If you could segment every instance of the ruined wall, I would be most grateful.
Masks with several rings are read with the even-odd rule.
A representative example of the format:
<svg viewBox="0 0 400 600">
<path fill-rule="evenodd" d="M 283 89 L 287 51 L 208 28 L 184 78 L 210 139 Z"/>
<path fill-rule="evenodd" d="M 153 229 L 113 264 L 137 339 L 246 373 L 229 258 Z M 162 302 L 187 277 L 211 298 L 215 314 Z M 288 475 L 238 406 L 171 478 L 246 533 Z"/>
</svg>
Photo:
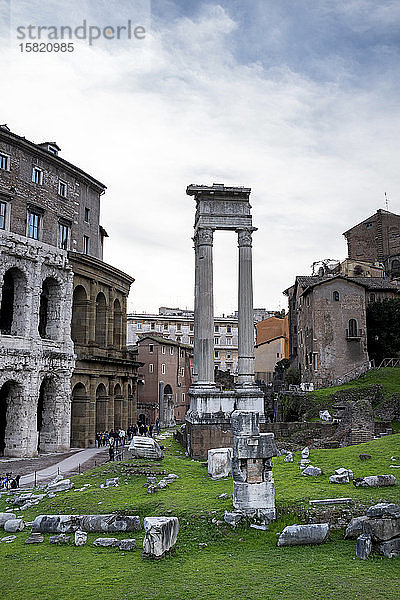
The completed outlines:
<svg viewBox="0 0 400 600">
<path fill-rule="evenodd" d="M 70 382 L 75 358 L 69 328 L 71 317 L 73 275 L 65 251 L 12 233 L 0 232 L 0 299 L 1 303 L 0 364 L 0 452 L 13 457 L 34 456 L 40 451 L 46 452 L 69 449 L 70 411 Z M 43 294 L 43 286 L 46 281 L 52 281 L 49 294 Z"/>
</svg>

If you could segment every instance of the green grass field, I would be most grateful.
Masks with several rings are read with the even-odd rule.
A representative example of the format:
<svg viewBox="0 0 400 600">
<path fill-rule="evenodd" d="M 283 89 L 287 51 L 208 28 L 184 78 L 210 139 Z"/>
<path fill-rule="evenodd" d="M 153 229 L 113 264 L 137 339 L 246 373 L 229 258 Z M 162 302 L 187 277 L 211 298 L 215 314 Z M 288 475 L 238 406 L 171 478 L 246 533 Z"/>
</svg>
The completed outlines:
<svg viewBox="0 0 400 600">
<path fill-rule="evenodd" d="M 392 394 L 400 392 L 400 368 L 387 367 L 380 369 L 373 369 L 358 378 L 340 386 L 336 386 L 327 388 L 322 388 L 309 393 L 309 395 L 318 400 L 328 398 L 334 393 L 341 390 L 358 388 L 359 389 L 367 388 L 371 385 L 375 385 L 379 384 L 383 386 L 386 398 L 389 398 Z"/>
<path fill-rule="evenodd" d="M 285 525 L 301 521 L 309 499 L 343 496 L 352 496 L 358 505 L 368 506 L 382 499 L 400 502 L 399 488 L 357 489 L 352 485 L 330 485 L 327 478 L 340 466 L 352 468 L 356 476 L 398 472 L 389 468 L 391 455 L 397 456 L 400 465 L 400 435 L 393 435 L 366 444 L 333 450 L 312 450 L 310 456 L 312 464 L 322 467 L 323 475 L 316 478 L 307 478 L 301 475 L 297 463 L 301 454 L 295 454 L 295 463 L 284 463 L 283 457 L 274 458 L 274 471 L 278 517 L 267 532 L 254 530 L 242 525 L 235 531 L 225 524 L 214 524 L 212 520 L 222 520 L 224 510 L 232 508 L 231 500 L 219 500 L 218 495 L 232 490 L 232 478 L 216 482 L 210 480 L 204 466 L 183 456 L 181 447 L 171 440 L 167 445 L 166 455 L 159 468 L 179 475 L 179 479 L 166 489 L 150 495 L 143 487 L 147 477 L 128 473 L 132 468 L 132 461 L 103 465 L 74 478 L 76 489 L 89 482 L 93 485 L 86 491 L 61 493 L 24 513 L 24 519 L 31 520 L 39 514 L 66 514 L 103 513 L 118 511 L 143 517 L 171 514 L 179 518 L 180 530 L 175 551 L 160 561 L 143 560 L 141 553 L 143 531 L 133 534 L 116 534 L 119 538 L 135 537 L 138 545 L 137 551 L 124 553 L 115 548 L 94 548 L 91 542 L 101 534 L 90 534 L 86 547 L 49 545 L 47 535 L 43 544 L 30 546 L 24 543 L 30 530 L 19 533 L 12 544 L 0 544 L 3 569 L 0 584 L 1 597 L 12 600 L 93 600 L 105 597 L 115 600 L 135 599 L 180 600 L 238 599 L 243 600 L 282 598 L 290 600 L 300 599 L 347 600 L 373 598 L 377 600 L 398 600 L 400 593 L 400 560 L 373 556 L 366 562 L 355 559 L 355 542 L 343 540 L 343 530 L 333 531 L 329 542 L 320 546 L 281 548 L 276 547 L 277 534 Z M 106 477 L 120 475 L 120 487 L 101 489 Z M 361 451 L 372 454 L 372 460 L 363 462 L 358 458 Z M 6 509 L 3 496 L 0 502 L 0 510 Z M 144 461 L 134 461 L 136 467 Z"/>
</svg>

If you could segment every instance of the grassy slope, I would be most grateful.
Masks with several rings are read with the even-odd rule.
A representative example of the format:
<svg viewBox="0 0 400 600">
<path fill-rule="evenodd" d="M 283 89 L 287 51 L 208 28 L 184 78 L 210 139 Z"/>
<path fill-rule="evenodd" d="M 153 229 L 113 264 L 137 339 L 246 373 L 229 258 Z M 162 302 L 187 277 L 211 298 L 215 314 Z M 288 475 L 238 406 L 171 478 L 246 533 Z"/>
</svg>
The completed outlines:
<svg viewBox="0 0 400 600">
<path fill-rule="evenodd" d="M 333 532 L 330 541 L 323 546 L 283 548 L 276 548 L 276 535 L 285 525 L 300 520 L 289 508 L 313 498 L 351 496 L 368 505 L 382 498 L 400 502 L 398 487 L 373 490 L 355 489 L 352 485 L 340 486 L 329 485 L 328 477 L 336 467 L 345 466 L 353 469 L 356 475 L 398 472 L 389 468 L 391 455 L 400 456 L 400 436 L 396 435 L 357 446 L 335 450 L 314 450 L 311 454 L 312 463 L 322 467 L 324 475 L 318 478 L 305 478 L 299 474 L 296 455 L 294 464 L 284 464 L 282 456 L 274 460 L 277 508 L 285 508 L 267 532 L 255 531 L 242 526 L 236 531 L 226 526 L 211 524 L 211 518 L 221 519 L 225 509 L 231 508 L 231 500 L 221 501 L 216 497 L 223 492 L 231 492 L 232 479 L 214 482 L 209 479 L 205 468 L 177 453 L 180 447 L 173 441 L 161 467 L 176 473 L 181 477 L 168 488 L 150 496 L 143 487 L 145 476 L 121 476 L 119 488 L 100 489 L 99 484 L 124 465 L 114 463 L 100 467 L 74 478 L 75 488 L 89 481 L 93 487 L 84 492 L 60 493 L 56 498 L 43 501 L 40 506 L 25 512 L 27 521 L 42 513 L 91 513 L 121 510 L 142 516 L 163 515 L 169 510 L 180 519 L 180 531 L 175 552 L 161 561 L 143 560 L 141 556 L 142 530 L 135 535 L 139 547 L 134 553 L 123 553 L 116 549 L 94 548 L 90 543 L 99 535 L 91 533 L 88 545 L 82 548 L 49 546 L 47 539 L 42 545 L 25 545 L 26 532 L 20 533 L 12 544 L 0 544 L 3 573 L 0 584 L 1 597 L 16 600 L 77 600 L 98 600 L 99 596 L 111 597 L 115 600 L 135 599 L 180 600 L 284 598 L 291 600 L 308 599 L 340 600 L 373 597 L 377 600 L 396 600 L 399 595 L 399 559 L 385 560 L 377 556 L 363 562 L 355 559 L 355 542 L 342 540 L 342 532 Z M 374 457 L 369 461 L 360 462 L 358 455 L 366 451 Z M 5 504 L 1 498 L 0 510 L 4 510 Z M 118 534 L 123 539 L 131 534 Z"/>
<path fill-rule="evenodd" d="M 374 384 L 379 384 L 384 387 L 386 397 L 390 397 L 392 394 L 400 392 L 400 368 L 394 368 L 386 367 L 388 368 L 374 369 L 368 372 L 364 375 L 344 385 L 319 389 L 309 394 L 319 400 L 320 399 L 328 398 L 332 394 L 339 390 L 358 388 L 364 388 Z"/>
</svg>

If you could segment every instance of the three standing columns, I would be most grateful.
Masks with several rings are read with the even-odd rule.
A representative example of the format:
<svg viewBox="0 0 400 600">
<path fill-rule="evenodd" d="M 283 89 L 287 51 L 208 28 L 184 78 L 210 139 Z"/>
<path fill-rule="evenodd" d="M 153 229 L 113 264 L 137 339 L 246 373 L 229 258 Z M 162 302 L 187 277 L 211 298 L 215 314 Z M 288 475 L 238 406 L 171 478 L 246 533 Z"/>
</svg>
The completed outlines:
<svg viewBox="0 0 400 600">
<path fill-rule="evenodd" d="M 195 384 L 202 387 L 207 386 L 215 387 L 214 376 L 214 313 L 213 290 L 213 228 L 198 228 L 194 237 L 195 259 L 195 296 L 194 319 L 194 366 Z M 238 386 L 254 385 L 254 326 L 253 303 L 252 266 L 252 233 L 256 228 L 237 229 L 238 237 L 239 257 L 238 300 Z"/>
</svg>

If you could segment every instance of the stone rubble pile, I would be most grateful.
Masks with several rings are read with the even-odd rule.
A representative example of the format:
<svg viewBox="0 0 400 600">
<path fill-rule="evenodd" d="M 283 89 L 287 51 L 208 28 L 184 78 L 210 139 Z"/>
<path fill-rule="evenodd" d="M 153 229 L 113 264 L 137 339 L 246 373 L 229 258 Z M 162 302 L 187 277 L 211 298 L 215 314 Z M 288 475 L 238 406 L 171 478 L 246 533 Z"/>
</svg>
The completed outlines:
<svg viewBox="0 0 400 600">
<path fill-rule="evenodd" d="M 144 484 L 144 487 L 146 487 L 148 493 L 155 493 L 162 489 L 166 488 L 177 479 L 180 477 L 172 473 L 165 476 L 157 483 L 157 478 L 154 476 L 147 476 L 147 483 Z"/>
<path fill-rule="evenodd" d="M 400 557 L 400 506 L 396 504 L 387 502 L 374 505 L 368 508 L 365 516 L 352 519 L 347 528 L 345 534 L 345 539 L 353 539 L 357 536 L 356 549 L 356 556 L 363 560 L 367 559 L 372 552 L 376 552 L 390 558 Z"/>
<path fill-rule="evenodd" d="M 338 484 L 344 484 L 349 483 L 351 482 L 349 481 L 354 479 L 353 471 L 349 469 L 341 468 L 335 470 L 335 474 L 329 477 L 329 483 Z"/>
</svg>

